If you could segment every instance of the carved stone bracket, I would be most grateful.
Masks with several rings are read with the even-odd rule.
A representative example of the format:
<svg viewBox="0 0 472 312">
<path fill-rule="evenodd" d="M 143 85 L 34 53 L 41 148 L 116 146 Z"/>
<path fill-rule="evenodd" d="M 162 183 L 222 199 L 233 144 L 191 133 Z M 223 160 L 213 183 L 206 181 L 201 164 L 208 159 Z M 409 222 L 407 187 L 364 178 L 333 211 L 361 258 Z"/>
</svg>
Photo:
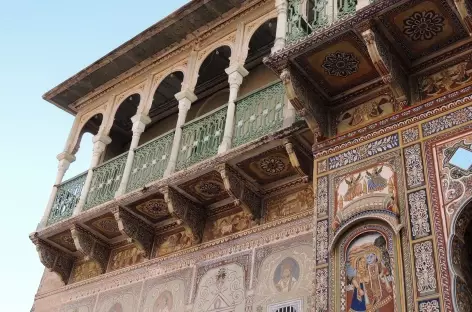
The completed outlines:
<svg viewBox="0 0 472 312">
<path fill-rule="evenodd" d="M 409 86 L 407 77 L 400 65 L 400 62 L 387 44 L 382 38 L 382 37 L 374 32 L 373 27 L 362 31 L 362 36 L 367 46 L 369 54 L 374 66 L 382 78 L 382 79 L 389 87 L 397 102 L 401 102 L 406 101 L 409 93 Z"/>
<path fill-rule="evenodd" d="M 41 263 L 47 268 L 51 271 L 59 275 L 64 284 L 67 284 L 71 273 L 74 261 L 74 257 L 52 246 L 43 240 L 38 237 L 38 233 L 36 232 L 30 235 L 31 241 L 35 244 Z"/>
<path fill-rule="evenodd" d="M 324 109 L 323 104 L 317 95 L 310 91 L 310 87 L 305 82 L 302 77 L 298 77 L 296 70 L 292 70 L 289 66 L 282 71 L 280 77 L 284 85 L 287 98 L 297 111 L 299 115 L 305 119 L 311 131 L 315 134 L 315 138 L 319 136 L 328 136 L 328 125 L 327 114 Z"/>
<path fill-rule="evenodd" d="M 154 234 L 154 230 L 151 226 L 140 219 L 123 208 L 123 207 L 118 206 L 111 209 L 118 224 L 118 227 L 121 233 L 129 238 L 129 240 L 135 244 L 143 253 L 143 257 L 150 258 L 153 244 Z"/>
<path fill-rule="evenodd" d="M 161 191 L 164 195 L 164 198 L 168 206 L 169 213 L 174 217 L 179 220 L 184 227 L 186 231 L 192 238 L 195 243 L 199 243 L 202 237 L 205 221 L 205 211 L 199 206 L 175 190 L 168 186 L 161 189 Z"/>
<path fill-rule="evenodd" d="M 467 1 L 465 0 L 454 0 L 455 5 L 459 14 L 463 24 L 466 28 L 470 35 L 472 36 L 472 15 L 469 13 L 471 12 L 468 7 L 467 5 Z"/>
<path fill-rule="evenodd" d="M 296 144 L 286 139 L 284 143 L 286 151 L 289 157 L 291 164 L 295 169 L 301 176 L 309 176 L 311 169 L 306 161 L 301 161 L 298 156 L 294 146 Z"/>
<path fill-rule="evenodd" d="M 261 216 L 262 205 L 262 201 L 259 195 L 248 187 L 243 178 L 228 166 L 223 164 L 217 167 L 217 169 L 220 173 L 222 177 L 224 184 L 226 190 L 236 203 L 240 205 L 243 209 L 246 212 L 253 216 L 254 219 L 258 220 Z"/>
<path fill-rule="evenodd" d="M 108 260 L 110 253 L 110 248 L 107 244 L 97 237 L 88 231 L 76 224 L 74 224 L 71 229 L 71 233 L 76 249 L 84 256 L 85 260 L 92 260 L 96 261 L 99 265 L 102 273 L 106 271 Z"/>
</svg>

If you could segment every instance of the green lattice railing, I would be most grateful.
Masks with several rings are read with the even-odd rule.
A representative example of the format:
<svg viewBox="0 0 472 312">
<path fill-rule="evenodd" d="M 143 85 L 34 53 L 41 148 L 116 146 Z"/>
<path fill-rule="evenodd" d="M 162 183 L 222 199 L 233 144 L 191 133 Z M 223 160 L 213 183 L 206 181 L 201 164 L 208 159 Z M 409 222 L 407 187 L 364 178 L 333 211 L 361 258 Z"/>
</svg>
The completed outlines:
<svg viewBox="0 0 472 312">
<path fill-rule="evenodd" d="M 251 93 L 236 102 L 235 124 L 232 143 L 233 147 L 249 142 L 279 129 L 283 126 L 283 111 L 285 100 L 285 94 L 282 82 L 278 81 Z"/>
<path fill-rule="evenodd" d="M 116 157 L 93 169 L 93 173 L 91 185 L 89 190 L 84 208 L 86 210 L 113 199 L 121 181 L 128 154 L 127 152 Z"/>
<path fill-rule="evenodd" d="M 73 211 L 77 204 L 81 195 L 82 189 L 88 172 L 84 172 L 79 175 L 64 182 L 59 185 L 57 191 L 55 199 L 48 218 L 47 224 L 49 225 L 70 217 L 73 215 Z"/>
<path fill-rule="evenodd" d="M 182 129 L 182 135 L 178 158 L 177 159 L 177 170 L 180 170 L 217 154 L 218 148 L 223 138 L 227 109 L 227 104 L 194 120 L 184 125 Z"/>
<path fill-rule="evenodd" d="M 135 152 L 132 169 L 128 183 L 127 191 L 131 191 L 142 187 L 151 182 L 162 178 L 168 163 L 172 147 L 175 130 L 174 130 L 158 137 L 137 148 Z"/>
</svg>

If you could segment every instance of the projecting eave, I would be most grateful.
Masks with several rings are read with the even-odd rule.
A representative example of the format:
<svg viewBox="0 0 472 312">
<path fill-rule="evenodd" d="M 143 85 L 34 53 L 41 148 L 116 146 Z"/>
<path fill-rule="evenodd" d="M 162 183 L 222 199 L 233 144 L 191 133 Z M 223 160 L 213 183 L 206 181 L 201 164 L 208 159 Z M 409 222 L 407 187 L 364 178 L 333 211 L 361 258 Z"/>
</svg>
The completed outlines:
<svg viewBox="0 0 472 312">
<path fill-rule="evenodd" d="M 43 95 L 43 99 L 74 115 L 76 113 L 70 106 L 80 99 L 157 53 L 173 48 L 177 44 L 206 25 L 217 20 L 230 11 L 241 6 L 247 0 L 193 0 L 176 11 L 131 39 L 49 91 Z"/>
</svg>

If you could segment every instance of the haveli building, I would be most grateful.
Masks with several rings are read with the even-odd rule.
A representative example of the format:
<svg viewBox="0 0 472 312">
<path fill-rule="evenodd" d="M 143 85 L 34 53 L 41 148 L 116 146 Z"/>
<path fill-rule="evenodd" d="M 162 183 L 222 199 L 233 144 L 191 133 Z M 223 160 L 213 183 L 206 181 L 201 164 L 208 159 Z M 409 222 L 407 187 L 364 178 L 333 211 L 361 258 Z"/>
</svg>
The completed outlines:
<svg viewBox="0 0 472 312">
<path fill-rule="evenodd" d="M 32 310 L 71 312 L 192 311 L 197 312 L 406 311 L 425 312 L 472 311 L 472 203 L 472 19 L 469 0 L 194 0 L 47 93 L 43 98 L 76 116 L 64 149 L 58 156 L 58 173 L 44 217 L 31 238 L 46 269 Z M 89 170 L 67 181 L 62 181 L 85 132 L 93 132 L 93 155 Z"/>
</svg>

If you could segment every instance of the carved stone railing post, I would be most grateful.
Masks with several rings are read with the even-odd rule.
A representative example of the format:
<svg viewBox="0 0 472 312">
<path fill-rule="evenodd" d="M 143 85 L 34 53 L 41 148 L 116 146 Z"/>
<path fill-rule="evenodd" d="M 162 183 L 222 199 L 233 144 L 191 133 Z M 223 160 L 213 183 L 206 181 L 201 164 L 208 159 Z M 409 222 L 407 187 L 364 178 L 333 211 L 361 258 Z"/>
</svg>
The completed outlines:
<svg viewBox="0 0 472 312">
<path fill-rule="evenodd" d="M 194 93 L 188 90 L 183 90 L 175 95 L 175 98 L 179 101 L 178 107 L 179 109 L 177 122 L 174 135 L 172 147 L 167 168 L 164 174 L 164 177 L 167 177 L 175 171 L 180 144 L 182 136 L 182 127 L 185 123 L 187 113 L 192 103 L 197 100 L 197 98 Z"/>
<path fill-rule="evenodd" d="M 49 270 L 58 274 L 64 284 L 67 284 L 73 267 L 74 257 L 52 246 L 38 237 L 38 233 L 34 233 L 30 235 L 31 241 L 35 244 L 41 263 Z"/>
<path fill-rule="evenodd" d="M 152 121 L 148 116 L 143 114 L 133 116 L 131 119 L 133 123 L 132 129 L 133 133 L 132 140 L 130 144 L 130 147 L 122 177 L 119 188 L 115 196 L 118 197 L 126 193 L 128 183 L 132 168 L 135 152 L 135 150 L 138 146 L 141 135 L 144 131 L 147 124 L 148 124 Z"/>
<path fill-rule="evenodd" d="M 38 226 L 38 230 L 46 226 L 53 205 L 57 194 L 58 189 L 58 185 L 62 182 L 63 178 L 69 167 L 71 163 L 75 161 L 75 156 L 66 152 L 58 154 L 57 158 L 59 162 L 58 166 L 58 170 L 55 182 L 50 195 L 47 206 L 44 213 L 43 218 Z"/>
<path fill-rule="evenodd" d="M 223 153 L 227 151 L 231 148 L 231 144 L 233 135 L 235 114 L 236 105 L 235 102 L 238 95 L 239 89 L 243 81 L 243 78 L 248 75 L 249 72 L 240 64 L 232 64 L 225 70 L 228 75 L 228 80 L 230 88 L 228 104 L 225 126 L 223 138 L 218 150 L 218 153 Z"/>
<path fill-rule="evenodd" d="M 118 224 L 118 228 L 121 233 L 127 237 L 129 241 L 135 244 L 142 253 L 144 257 L 149 259 L 151 255 L 154 238 L 154 230 L 151 226 L 121 207 L 117 206 L 112 208 L 111 210 Z"/>
<path fill-rule="evenodd" d="M 277 24 L 274 45 L 271 51 L 272 53 L 276 52 L 280 50 L 284 47 L 286 43 L 287 27 L 287 21 L 288 17 L 287 15 L 288 5 L 287 0 L 276 0 L 275 5 L 276 3 L 277 17 Z"/>
<path fill-rule="evenodd" d="M 83 255 L 85 260 L 93 260 L 97 262 L 101 270 L 101 273 L 105 273 L 106 271 L 108 260 L 110 253 L 110 248 L 107 244 L 91 233 L 81 227 L 77 225 L 73 225 L 71 229 L 71 233 L 76 249 Z"/>
<path fill-rule="evenodd" d="M 95 136 L 93 139 L 93 153 L 91 163 L 87 175 L 82 191 L 79 201 L 76 207 L 75 207 L 73 215 L 79 214 L 86 202 L 87 197 L 89 192 L 92 180 L 93 173 L 93 169 L 98 165 L 100 158 L 106 147 L 111 142 L 111 138 L 107 136 Z"/>
</svg>

